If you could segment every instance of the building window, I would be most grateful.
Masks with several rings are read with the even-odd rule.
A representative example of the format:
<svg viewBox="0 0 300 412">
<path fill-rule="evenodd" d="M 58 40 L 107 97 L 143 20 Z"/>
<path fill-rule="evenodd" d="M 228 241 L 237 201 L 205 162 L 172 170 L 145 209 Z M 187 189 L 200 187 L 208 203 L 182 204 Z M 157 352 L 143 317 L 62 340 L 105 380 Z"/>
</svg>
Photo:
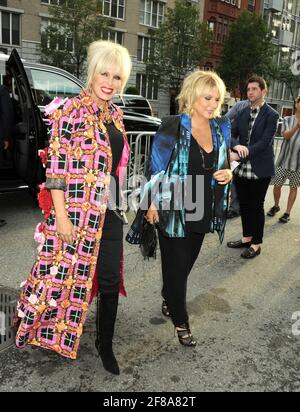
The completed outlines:
<svg viewBox="0 0 300 412">
<path fill-rule="evenodd" d="M 50 5 L 57 5 L 59 4 L 59 0 L 41 0 L 41 4 L 42 3 Z"/>
<path fill-rule="evenodd" d="M 74 7 L 74 0 L 41 0 L 41 3 L 49 5 L 60 5 L 64 6 L 65 4 L 67 7 L 69 2 L 69 7 Z"/>
<path fill-rule="evenodd" d="M 153 0 L 140 0 L 140 21 L 139 19 L 140 24 L 158 28 L 162 22 L 164 18 L 164 14 L 165 4 L 161 2 Z"/>
<path fill-rule="evenodd" d="M 279 31 L 281 27 L 281 19 L 280 17 L 274 14 L 271 19 L 271 28 L 273 37 L 278 39 L 279 37 Z"/>
<path fill-rule="evenodd" d="M 294 2 L 293 4 L 293 8 L 291 13 L 299 17 L 300 15 L 300 2 L 298 1 L 299 2 Z"/>
<path fill-rule="evenodd" d="M 215 26 L 215 17 L 214 19 L 213 17 L 209 19 L 208 26 L 211 31 L 214 32 Z"/>
<path fill-rule="evenodd" d="M 223 20 L 220 16 L 218 19 L 217 31 L 216 40 L 217 42 L 221 42 L 222 40 L 222 36 L 223 24 Z"/>
<path fill-rule="evenodd" d="M 300 44 L 300 22 L 298 23 L 297 24 L 297 32 L 295 36 L 295 44 L 298 45 Z"/>
<path fill-rule="evenodd" d="M 56 36 L 52 36 L 49 38 L 46 30 L 50 26 L 51 22 L 50 20 L 46 19 L 42 19 L 41 24 L 41 46 L 44 48 L 49 48 L 53 50 L 66 51 L 73 52 L 74 50 L 74 43 L 73 38 L 69 37 L 66 37 L 63 33 L 59 34 L 59 32 Z"/>
<path fill-rule="evenodd" d="M 65 5 L 65 4 L 67 5 L 68 0 L 41 0 L 41 3 L 49 5 Z M 71 1 L 70 7 L 73 7 L 72 2 L 72 0 Z"/>
<path fill-rule="evenodd" d="M 20 14 L 12 13 L 13 12 L 0 11 L 1 31 L 1 37 L 0 41 L 2 44 L 15 45 L 20 45 L 20 32 L 21 18 Z"/>
<path fill-rule="evenodd" d="M 217 42 L 224 43 L 229 32 L 230 27 L 232 23 L 231 21 L 226 18 L 219 17 L 218 19 L 217 26 L 217 30 L 215 38 Z"/>
<path fill-rule="evenodd" d="M 105 16 L 124 20 L 125 16 L 125 0 L 100 0 L 100 5 L 99 3 L 100 7 L 102 2 L 102 14 Z M 67 0 L 41 0 L 41 3 L 49 5 L 60 5 L 67 4 Z M 69 7 L 73 7 L 72 3 Z"/>
<path fill-rule="evenodd" d="M 289 31 L 291 31 L 291 20 L 289 18 L 285 17 L 284 17 L 282 21 L 282 30 Z"/>
<path fill-rule="evenodd" d="M 224 17 L 223 26 L 223 35 L 222 40 L 224 44 L 226 38 L 228 34 L 228 19 L 225 19 Z"/>
<path fill-rule="evenodd" d="M 151 100 L 157 100 L 158 98 L 158 84 L 157 80 L 153 77 L 148 76 L 144 74 L 139 74 L 139 72 L 136 76 L 136 86 L 140 94 L 145 97 Z"/>
<path fill-rule="evenodd" d="M 253 12 L 255 11 L 255 0 L 248 0 L 248 11 Z"/>
<path fill-rule="evenodd" d="M 145 62 L 150 56 L 152 52 L 153 54 L 154 48 L 154 40 L 147 37 L 142 36 L 138 36 L 138 44 L 137 57 L 138 61 L 143 62 Z"/>
<path fill-rule="evenodd" d="M 279 58 L 280 58 L 279 63 L 279 65 L 283 65 L 286 64 L 286 65 L 290 64 L 291 60 L 291 49 L 288 47 L 281 47 Z"/>
<path fill-rule="evenodd" d="M 125 16 L 125 0 L 102 0 L 102 12 L 104 16 L 106 16 L 110 17 L 124 20 Z"/>
<path fill-rule="evenodd" d="M 121 45 L 123 45 L 124 41 L 124 33 L 120 31 L 114 30 L 107 30 L 103 31 L 102 37 L 104 40 L 108 40 L 112 41 Z"/>
</svg>

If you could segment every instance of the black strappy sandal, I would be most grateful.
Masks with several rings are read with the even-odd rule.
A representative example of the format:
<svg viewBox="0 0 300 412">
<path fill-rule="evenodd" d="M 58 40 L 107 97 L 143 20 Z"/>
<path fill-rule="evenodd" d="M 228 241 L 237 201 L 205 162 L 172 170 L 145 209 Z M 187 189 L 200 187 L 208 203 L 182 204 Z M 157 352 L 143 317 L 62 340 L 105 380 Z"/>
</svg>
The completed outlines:
<svg viewBox="0 0 300 412">
<path fill-rule="evenodd" d="M 179 341 L 181 345 L 191 347 L 195 347 L 197 343 L 197 342 L 192 335 L 188 323 L 186 323 L 179 325 L 175 326 L 174 332 L 174 336 L 175 336 L 175 332 L 176 330 Z M 180 330 L 179 330 L 175 328 L 180 328 Z"/>
<path fill-rule="evenodd" d="M 170 317 L 170 312 L 168 308 L 167 304 L 165 300 L 163 300 L 162 303 L 162 314 L 167 317 Z"/>
</svg>

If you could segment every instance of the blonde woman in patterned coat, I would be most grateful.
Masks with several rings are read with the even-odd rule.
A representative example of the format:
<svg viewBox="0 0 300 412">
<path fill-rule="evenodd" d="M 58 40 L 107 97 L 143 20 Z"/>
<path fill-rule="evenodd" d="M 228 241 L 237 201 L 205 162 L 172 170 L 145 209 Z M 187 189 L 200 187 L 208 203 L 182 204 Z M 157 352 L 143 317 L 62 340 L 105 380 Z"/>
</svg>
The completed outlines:
<svg viewBox="0 0 300 412">
<path fill-rule="evenodd" d="M 131 62 L 127 49 L 117 44 L 106 41 L 96 41 L 89 46 L 87 87 L 77 97 L 67 100 L 66 104 L 49 115 L 51 124 L 46 187 L 51 192 L 53 207 L 44 229 L 45 242 L 34 266 L 24 285 L 18 304 L 18 315 L 20 323 L 16 339 L 17 347 L 22 348 L 29 344 L 55 351 L 61 355 L 75 360 L 90 301 L 99 285 L 96 328 L 96 347 L 101 358 L 105 369 L 114 374 L 119 374 L 119 367 L 112 349 L 112 342 L 117 311 L 119 293 L 125 294 L 122 272 L 123 266 L 123 226 L 119 215 L 107 205 L 119 204 L 119 192 L 125 173 L 128 160 L 129 149 L 123 124 L 121 111 L 110 102 L 115 93 L 122 92 L 130 74 Z"/>
</svg>

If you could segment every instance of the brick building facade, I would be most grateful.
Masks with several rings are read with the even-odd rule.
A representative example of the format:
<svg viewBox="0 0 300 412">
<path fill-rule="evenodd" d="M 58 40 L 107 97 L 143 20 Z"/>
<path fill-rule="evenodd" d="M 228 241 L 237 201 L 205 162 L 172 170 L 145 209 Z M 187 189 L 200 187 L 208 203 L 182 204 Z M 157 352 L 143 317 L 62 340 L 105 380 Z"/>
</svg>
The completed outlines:
<svg viewBox="0 0 300 412">
<path fill-rule="evenodd" d="M 231 24 L 238 18 L 242 11 L 246 10 L 260 14 L 260 0 L 206 0 L 204 7 L 204 21 L 207 21 L 209 26 L 213 32 L 213 37 L 212 52 L 204 66 L 208 69 L 212 69 L 216 67 L 220 59 L 224 43 L 229 31 Z"/>
</svg>

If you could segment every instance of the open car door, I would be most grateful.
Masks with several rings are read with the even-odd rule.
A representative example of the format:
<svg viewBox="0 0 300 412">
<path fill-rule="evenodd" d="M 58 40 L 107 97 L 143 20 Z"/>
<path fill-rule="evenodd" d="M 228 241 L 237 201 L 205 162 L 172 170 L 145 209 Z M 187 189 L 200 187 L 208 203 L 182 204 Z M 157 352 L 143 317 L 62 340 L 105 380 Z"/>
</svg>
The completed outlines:
<svg viewBox="0 0 300 412">
<path fill-rule="evenodd" d="M 14 102 L 16 123 L 14 129 L 13 135 L 14 141 L 14 161 L 16 170 L 19 176 L 31 187 L 35 187 L 42 179 L 41 170 L 42 172 L 42 166 L 38 156 L 38 150 L 43 148 L 46 137 L 46 128 L 43 123 L 40 111 L 34 101 L 28 79 L 24 67 L 17 51 L 14 48 L 7 63 L 7 67 L 13 78 L 13 97 Z"/>
</svg>

